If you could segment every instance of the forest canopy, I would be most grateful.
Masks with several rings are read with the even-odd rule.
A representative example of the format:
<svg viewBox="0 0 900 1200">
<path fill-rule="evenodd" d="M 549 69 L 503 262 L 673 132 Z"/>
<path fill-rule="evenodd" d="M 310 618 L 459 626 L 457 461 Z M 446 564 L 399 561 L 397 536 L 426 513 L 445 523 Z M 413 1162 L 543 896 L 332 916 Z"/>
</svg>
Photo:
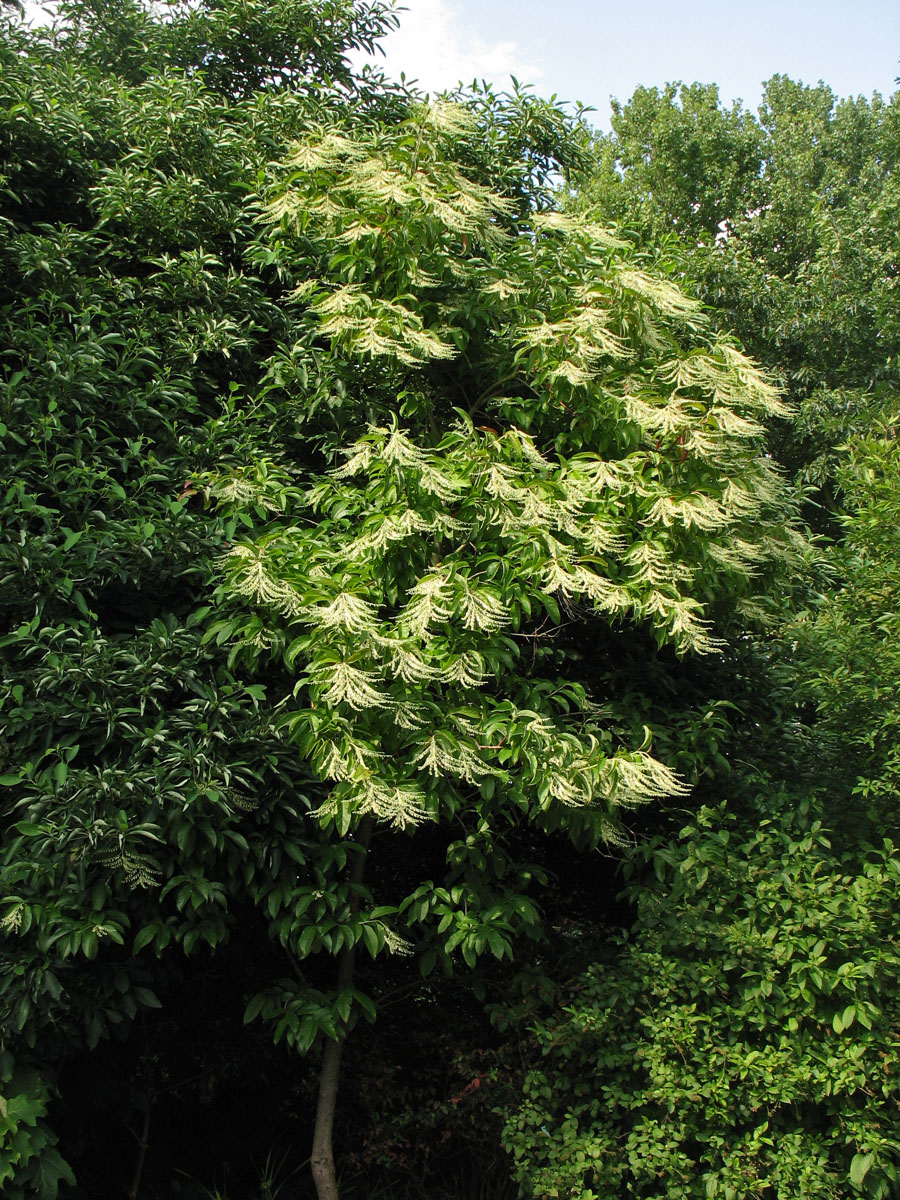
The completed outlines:
<svg viewBox="0 0 900 1200">
<path fill-rule="evenodd" d="M 896 109 L 774 78 L 759 116 L 720 107 L 715 87 L 640 89 L 602 137 L 564 105 L 480 85 L 432 99 L 351 64 L 397 21 L 382 0 L 232 0 L 158 8 L 131 0 L 59 3 L 50 26 L 29 28 L 13 9 L 0 19 L 0 427 L 5 461 L 0 576 L 0 754 L 0 1185 L 13 1200 L 123 1196 L 512 1197 L 891 1197 L 900 1177 L 895 1062 L 898 1030 L 896 662 Z"/>
</svg>

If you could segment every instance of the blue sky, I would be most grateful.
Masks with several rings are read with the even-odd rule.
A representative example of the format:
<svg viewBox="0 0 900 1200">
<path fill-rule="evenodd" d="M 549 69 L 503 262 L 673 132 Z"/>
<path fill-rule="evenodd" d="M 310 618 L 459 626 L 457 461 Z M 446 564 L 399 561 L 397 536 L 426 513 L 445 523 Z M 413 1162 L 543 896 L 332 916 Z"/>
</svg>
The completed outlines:
<svg viewBox="0 0 900 1200">
<path fill-rule="evenodd" d="M 839 96 L 893 92 L 900 67 L 900 2 L 896 0 L 751 0 L 750 5 L 730 6 L 710 0 L 525 0 L 398 0 L 405 8 L 401 30 L 386 41 L 389 73 L 417 77 L 425 88 L 436 90 L 478 76 L 506 85 L 510 74 L 533 84 L 539 93 L 587 103 L 597 110 L 591 120 L 607 128 L 610 95 L 626 101 L 638 84 L 661 85 L 669 80 L 716 82 L 725 101 L 739 98 L 755 109 L 760 99 L 762 81 L 779 72 L 812 84 L 823 78 Z"/>
</svg>

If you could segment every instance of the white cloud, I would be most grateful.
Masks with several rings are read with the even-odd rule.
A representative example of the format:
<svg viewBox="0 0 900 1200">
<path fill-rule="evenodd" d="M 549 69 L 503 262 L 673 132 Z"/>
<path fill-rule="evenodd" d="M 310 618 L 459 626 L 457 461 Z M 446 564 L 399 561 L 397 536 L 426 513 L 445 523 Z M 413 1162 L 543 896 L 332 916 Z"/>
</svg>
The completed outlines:
<svg viewBox="0 0 900 1200">
<path fill-rule="evenodd" d="M 509 85 L 509 76 L 514 75 L 522 82 L 538 82 L 544 73 L 539 66 L 522 58 L 514 41 L 486 42 L 465 30 L 451 0 L 400 0 L 406 11 L 400 12 L 400 28 L 390 34 L 381 42 L 386 57 L 378 54 L 374 61 L 382 66 L 389 76 L 396 78 L 403 72 L 408 80 L 415 80 L 423 90 L 434 92 L 454 87 L 458 83 L 484 79 L 505 87 Z M 367 60 L 360 57 L 356 59 L 358 65 Z"/>
<path fill-rule="evenodd" d="M 51 14 L 44 4 L 44 0 L 24 0 L 24 15 L 30 25 L 37 26 L 45 26 L 51 23 Z"/>
</svg>

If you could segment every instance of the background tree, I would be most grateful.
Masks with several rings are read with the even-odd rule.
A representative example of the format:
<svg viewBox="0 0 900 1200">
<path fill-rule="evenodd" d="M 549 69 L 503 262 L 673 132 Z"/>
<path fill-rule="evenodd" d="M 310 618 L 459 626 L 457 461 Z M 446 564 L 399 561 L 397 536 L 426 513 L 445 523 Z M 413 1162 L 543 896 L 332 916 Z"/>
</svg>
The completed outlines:
<svg viewBox="0 0 900 1200">
<path fill-rule="evenodd" d="M 655 243 L 674 234 L 690 245 L 715 243 L 725 223 L 731 223 L 762 204 L 765 133 L 755 118 L 736 101 L 729 110 L 721 106 L 717 85 L 669 83 L 664 89 L 638 87 L 626 105 L 614 100 L 612 106 L 612 133 L 595 137 L 597 169 L 593 179 L 578 189 L 578 205 L 598 204 L 605 215 L 641 232 Z"/>
<path fill-rule="evenodd" d="M 898 333 L 895 298 L 898 260 L 896 175 L 898 131 L 896 104 L 879 97 L 838 100 L 824 83 L 811 88 L 778 75 L 767 83 L 758 117 L 737 105 L 724 110 L 714 86 L 672 84 L 663 91 L 639 88 L 628 104 L 614 107 L 612 134 L 596 138 L 597 169 L 594 182 L 580 189 L 574 203 L 634 230 L 637 237 L 675 235 L 670 250 L 721 328 L 735 331 L 750 353 L 773 372 L 802 412 L 796 426 L 780 428 L 779 457 L 822 491 L 817 499 L 834 507 L 836 460 L 831 448 L 868 427 L 870 416 L 898 384 Z"/>
</svg>

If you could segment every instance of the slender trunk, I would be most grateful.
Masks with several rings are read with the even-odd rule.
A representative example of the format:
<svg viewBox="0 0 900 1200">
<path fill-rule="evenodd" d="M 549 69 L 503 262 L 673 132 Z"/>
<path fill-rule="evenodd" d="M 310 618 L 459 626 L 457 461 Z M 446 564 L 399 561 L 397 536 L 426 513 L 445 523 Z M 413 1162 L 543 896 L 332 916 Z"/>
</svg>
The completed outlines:
<svg viewBox="0 0 900 1200">
<path fill-rule="evenodd" d="M 333 1152 L 333 1128 L 339 1083 L 341 1057 L 348 1029 L 344 1026 L 339 1028 L 337 1040 L 328 1040 L 325 1046 L 320 1076 L 316 1118 L 311 1157 L 311 1168 L 318 1200 L 339 1200 Z M 350 882 L 356 884 L 362 883 L 366 856 L 373 826 L 372 818 L 365 818 L 360 825 L 357 836 L 357 843 L 362 851 L 354 856 L 350 873 Z M 338 957 L 338 993 L 353 986 L 356 946 L 344 946 Z M 358 910 L 358 897 L 351 892 L 350 903 L 350 917 L 354 917 Z"/>
<path fill-rule="evenodd" d="M 333 1121 L 336 1107 L 343 1042 L 342 1038 L 337 1041 L 329 1040 L 325 1047 L 320 1076 L 316 1119 L 311 1158 L 311 1168 L 318 1200 L 339 1200 L 332 1143 Z"/>
<path fill-rule="evenodd" d="M 146 1106 L 140 1138 L 135 1135 L 138 1145 L 138 1152 L 132 1184 L 127 1194 L 129 1200 L 137 1200 L 146 1156 L 149 1145 L 149 1136 L 152 1106 L 154 1097 L 152 1091 L 148 1091 L 146 1098 Z"/>
</svg>

